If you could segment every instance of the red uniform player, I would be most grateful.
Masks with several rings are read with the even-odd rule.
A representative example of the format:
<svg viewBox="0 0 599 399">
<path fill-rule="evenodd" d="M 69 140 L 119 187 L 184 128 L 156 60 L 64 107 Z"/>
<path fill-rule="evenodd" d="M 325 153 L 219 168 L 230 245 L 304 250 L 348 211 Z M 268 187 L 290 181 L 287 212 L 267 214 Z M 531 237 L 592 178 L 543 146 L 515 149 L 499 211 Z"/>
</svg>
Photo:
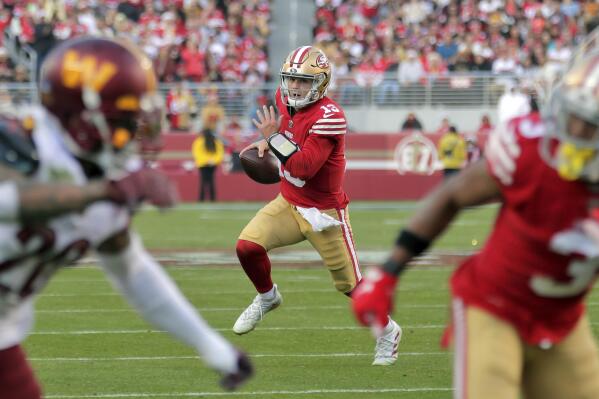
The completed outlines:
<svg viewBox="0 0 599 399">
<path fill-rule="evenodd" d="M 291 52 L 281 68 L 281 87 L 276 91 L 277 119 L 274 107 L 258 111 L 258 120 L 253 121 L 265 139 L 246 148 L 257 147 L 260 155 L 266 150 L 272 151 L 280 161 L 281 194 L 259 211 L 243 230 L 237 243 L 237 253 L 242 266 L 258 292 L 253 302 L 238 318 L 233 328 L 234 333 L 245 334 L 254 329 L 265 313 L 279 306 L 283 300 L 276 284 L 272 283 L 268 250 L 308 240 L 321 256 L 333 279 L 337 290 L 349 296 L 361 278 L 347 207 L 349 200 L 342 187 L 346 161 L 344 152 L 347 123 L 342 108 L 325 95 L 331 78 L 331 69 L 325 54 L 315 47 L 303 46 Z M 398 346 L 401 336 L 401 328 L 389 318 L 384 323 L 382 335 L 377 340 L 373 365 L 390 365 L 396 363 Z"/>
<path fill-rule="evenodd" d="M 354 313 L 362 324 L 384 321 L 392 306 L 397 277 L 411 258 L 421 253 L 444 229 L 462 208 L 496 199 L 502 202 L 492 233 L 483 249 L 460 265 L 451 278 L 454 340 L 454 398 L 517 399 L 523 394 L 526 399 L 599 398 L 599 357 L 582 301 L 595 280 L 599 266 L 599 242 L 593 235 L 599 225 L 593 216 L 599 204 L 599 133 L 599 98 L 596 77 L 599 72 L 599 54 L 594 53 L 577 61 L 565 75 L 543 110 L 542 117 L 535 113 L 512 120 L 495 131 L 486 150 L 487 159 L 472 165 L 428 196 L 400 235 L 392 255 L 382 267 L 373 270 L 355 292 Z"/>
</svg>

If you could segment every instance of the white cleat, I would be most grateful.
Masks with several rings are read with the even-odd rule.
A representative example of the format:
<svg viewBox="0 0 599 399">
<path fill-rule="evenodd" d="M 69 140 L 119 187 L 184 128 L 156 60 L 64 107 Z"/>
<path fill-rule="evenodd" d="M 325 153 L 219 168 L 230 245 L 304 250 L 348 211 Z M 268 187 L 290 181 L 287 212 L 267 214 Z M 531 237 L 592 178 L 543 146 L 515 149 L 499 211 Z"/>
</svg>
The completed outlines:
<svg viewBox="0 0 599 399">
<path fill-rule="evenodd" d="M 270 301 L 263 300 L 261 295 L 259 294 L 255 297 L 253 301 L 243 312 L 239 317 L 233 326 L 233 330 L 235 333 L 240 335 L 245 334 L 253 330 L 257 324 L 261 321 L 266 313 L 278 307 L 282 303 L 283 299 L 279 292 L 276 283 L 274 286 L 274 299 Z"/>
<path fill-rule="evenodd" d="M 375 348 L 375 356 L 372 365 L 385 366 L 392 365 L 397 362 L 398 354 L 398 347 L 401 340 L 402 330 L 400 326 L 394 321 L 390 319 L 390 323 L 392 323 L 392 327 L 391 331 L 379 337 L 377 340 Z"/>
</svg>

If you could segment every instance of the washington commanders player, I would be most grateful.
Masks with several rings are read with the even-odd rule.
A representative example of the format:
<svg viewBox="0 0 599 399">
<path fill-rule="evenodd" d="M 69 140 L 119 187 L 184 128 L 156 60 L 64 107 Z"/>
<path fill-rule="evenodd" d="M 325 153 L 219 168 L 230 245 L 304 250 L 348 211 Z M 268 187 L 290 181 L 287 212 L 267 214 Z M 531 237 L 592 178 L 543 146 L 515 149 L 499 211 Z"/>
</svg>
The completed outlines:
<svg viewBox="0 0 599 399">
<path fill-rule="evenodd" d="M 280 73 L 281 84 L 275 95 L 279 119 L 272 106 L 256 113 L 259 120 L 252 121 L 265 138 L 243 149 L 257 147 L 261 157 L 266 150 L 272 151 L 280 161 L 281 191 L 277 197 L 258 212 L 240 234 L 236 248 L 241 265 L 258 292 L 252 303 L 239 317 L 232 328 L 235 333 L 244 334 L 253 330 L 265 314 L 282 303 L 282 296 L 271 278 L 271 265 L 267 254 L 269 250 L 308 240 L 320 255 L 331 276 L 338 291 L 350 296 L 361 278 L 361 274 L 355 249 L 348 211 L 349 200 L 342 187 L 346 161 L 344 151 L 347 126 L 344 113 L 339 105 L 325 95 L 331 78 L 331 68 L 325 54 L 316 47 L 302 46 L 291 52 L 285 60 Z M 376 344 L 374 365 L 390 365 L 396 363 L 401 332 L 399 325 L 389 318 L 385 323 Z"/>
<path fill-rule="evenodd" d="M 222 375 L 221 385 L 226 389 L 235 389 L 253 373 L 248 358 L 207 325 L 158 264 L 145 250 L 139 238 L 129 229 L 131 210 L 145 200 L 161 207 L 173 206 L 175 199 L 173 186 L 164 175 L 143 167 L 138 148 L 155 142 L 160 132 L 160 111 L 153 69 L 149 60 L 135 49 L 113 40 L 96 38 L 80 38 L 65 42 L 50 52 L 41 67 L 40 91 L 42 106 L 32 106 L 15 117 L 0 117 L 0 277 L 0 396 L 4 399 L 39 399 L 41 390 L 20 346 L 31 328 L 33 319 L 33 296 L 40 291 L 59 266 L 74 262 L 90 248 L 95 249 L 100 263 L 114 285 L 148 322 L 196 349 L 208 365 Z"/>
<path fill-rule="evenodd" d="M 398 276 L 409 260 L 423 252 L 445 228 L 462 208 L 497 199 L 502 202 L 492 233 L 483 249 L 460 265 L 451 277 L 454 343 L 454 398 L 516 399 L 522 396 L 528 399 L 582 399 L 599 398 L 599 356 L 583 303 L 599 272 L 599 254 L 597 209 L 599 200 L 599 52 L 593 52 L 574 62 L 539 113 L 513 119 L 494 133 L 505 137 L 487 146 L 487 159 L 473 165 L 429 195 L 399 235 L 394 249 L 386 263 L 368 273 L 354 295 L 353 311 L 361 324 L 383 323 L 393 306 Z"/>
</svg>

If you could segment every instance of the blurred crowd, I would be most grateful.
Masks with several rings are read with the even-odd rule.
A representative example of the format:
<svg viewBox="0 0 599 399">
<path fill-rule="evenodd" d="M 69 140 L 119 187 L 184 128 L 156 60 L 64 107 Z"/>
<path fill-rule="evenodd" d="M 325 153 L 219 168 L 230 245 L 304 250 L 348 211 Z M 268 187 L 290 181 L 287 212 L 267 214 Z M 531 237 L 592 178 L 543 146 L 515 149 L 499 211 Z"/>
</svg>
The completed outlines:
<svg viewBox="0 0 599 399">
<path fill-rule="evenodd" d="M 84 34 L 99 34 L 107 36 L 127 38 L 138 44 L 155 63 L 160 80 L 166 82 L 186 81 L 199 82 L 245 82 L 251 84 L 259 84 L 269 79 L 267 60 L 267 39 L 269 34 L 270 0 L 120 0 L 3 0 L 0 12 L 0 31 L 8 30 L 19 40 L 19 44 L 27 43 L 42 55 L 58 41 Z M 28 74 L 21 71 L 22 67 L 12 65 L 6 56 L 6 47 L 1 47 L 0 52 L 0 81 L 28 80 Z"/>
<path fill-rule="evenodd" d="M 315 0 L 317 8 L 313 33 L 315 43 L 324 49 L 335 67 L 337 78 L 341 78 L 352 72 L 356 73 L 356 83 L 362 86 L 377 86 L 383 79 L 383 72 L 396 72 L 401 85 L 417 82 L 424 76 L 443 75 L 451 71 L 464 72 L 487 71 L 498 74 L 519 73 L 553 63 L 560 64 L 568 60 L 581 37 L 597 25 L 599 3 L 595 1 L 557 0 L 412 0 L 400 1 L 388 0 Z"/>
</svg>

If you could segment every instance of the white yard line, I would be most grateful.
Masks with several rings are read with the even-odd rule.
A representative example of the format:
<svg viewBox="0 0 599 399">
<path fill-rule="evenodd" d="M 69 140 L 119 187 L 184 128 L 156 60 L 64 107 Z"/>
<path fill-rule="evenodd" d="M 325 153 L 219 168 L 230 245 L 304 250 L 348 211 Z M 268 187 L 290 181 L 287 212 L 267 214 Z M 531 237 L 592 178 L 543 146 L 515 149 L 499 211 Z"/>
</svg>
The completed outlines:
<svg viewBox="0 0 599 399">
<path fill-rule="evenodd" d="M 190 392 L 168 393 L 121 393 L 105 394 L 97 393 L 89 395 L 46 395 L 45 399 L 74 399 L 97 398 L 141 398 L 180 397 L 195 397 L 218 396 L 264 396 L 287 395 L 305 395 L 328 394 L 341 393 L 339 394 L 393 393 L 426 392 L 451 392 L 453 388 L 437 387 L 423 387 L 419 388 L 394 388 L 372 389 L 321 389 L 301 390 L 293 391 L 289 390 L 267 391 L 231 392 Z"/>
<path fill-rule="evenodd" d="M 133 329 L 111 330 L 83 330 L 61 331 L 34 331 L 29 335 L 84 335 L 107 334 L 140 334 L 157 333 L 162 334 L 167 332 L 164 331 L 149 329 Z M 346 331 L 355 330 L 362 330 L 367 331 L 368 328 L 356 326 L 315 326 L 311 327 L 260 327 L 259 331 L 300 331 L 323 330 L 342 330 Z M 441 329 L 446 327 L 445 324 L 432 324 L 424 325 L 402 325 L 402 329 Z M 218 331 L 230 331 L 230 328 L 214 328 Z"/>
<path fill-rule="evenodd" d="M 76 314 L 79 313 L 105 313 L 134 312 L 133 308 L 116 308 L 112 309 L 108 308 L 106 309 L 40 309 L 36 310 L 37 313 L 48 314 L 63 313 L 67 314 L 72 313 Z M 290 310 L 349 310 L 349 304 L 345 305 L 303 306 L 285 306 L 285 309 Z M 209 308 L 197 308 L 198 311 L 203 312 L 239 311 L 243 311 L 244 307 L 211 307 Z M 408 309 L 447 308 L 449 304 L 437 305 L 427 305 L 407 304 L 400 307 L 403 309 Z"/>
<path fill-rule="evenodd" d="M 197 356 L 135 356 L 131 357 L 71 357 L 73 358 L 60 357 L 28 358 L 28 360 L 39 362 L 84 362 L 107 361 L 153 361 L 176 360 L 194 360 L 201 359 Z M 283 357 L 304 358 L 327 357 L 351 357 L 358 356 L 371 357 L 373 353 L 326 353 L 304 354 L 256 354 L 252 353 L 251 358 L 276 358 Z M 451 352 L 399 352 L 399 356 L 404 357 L 435 356 L 449 356 Z"/>
</svg>

